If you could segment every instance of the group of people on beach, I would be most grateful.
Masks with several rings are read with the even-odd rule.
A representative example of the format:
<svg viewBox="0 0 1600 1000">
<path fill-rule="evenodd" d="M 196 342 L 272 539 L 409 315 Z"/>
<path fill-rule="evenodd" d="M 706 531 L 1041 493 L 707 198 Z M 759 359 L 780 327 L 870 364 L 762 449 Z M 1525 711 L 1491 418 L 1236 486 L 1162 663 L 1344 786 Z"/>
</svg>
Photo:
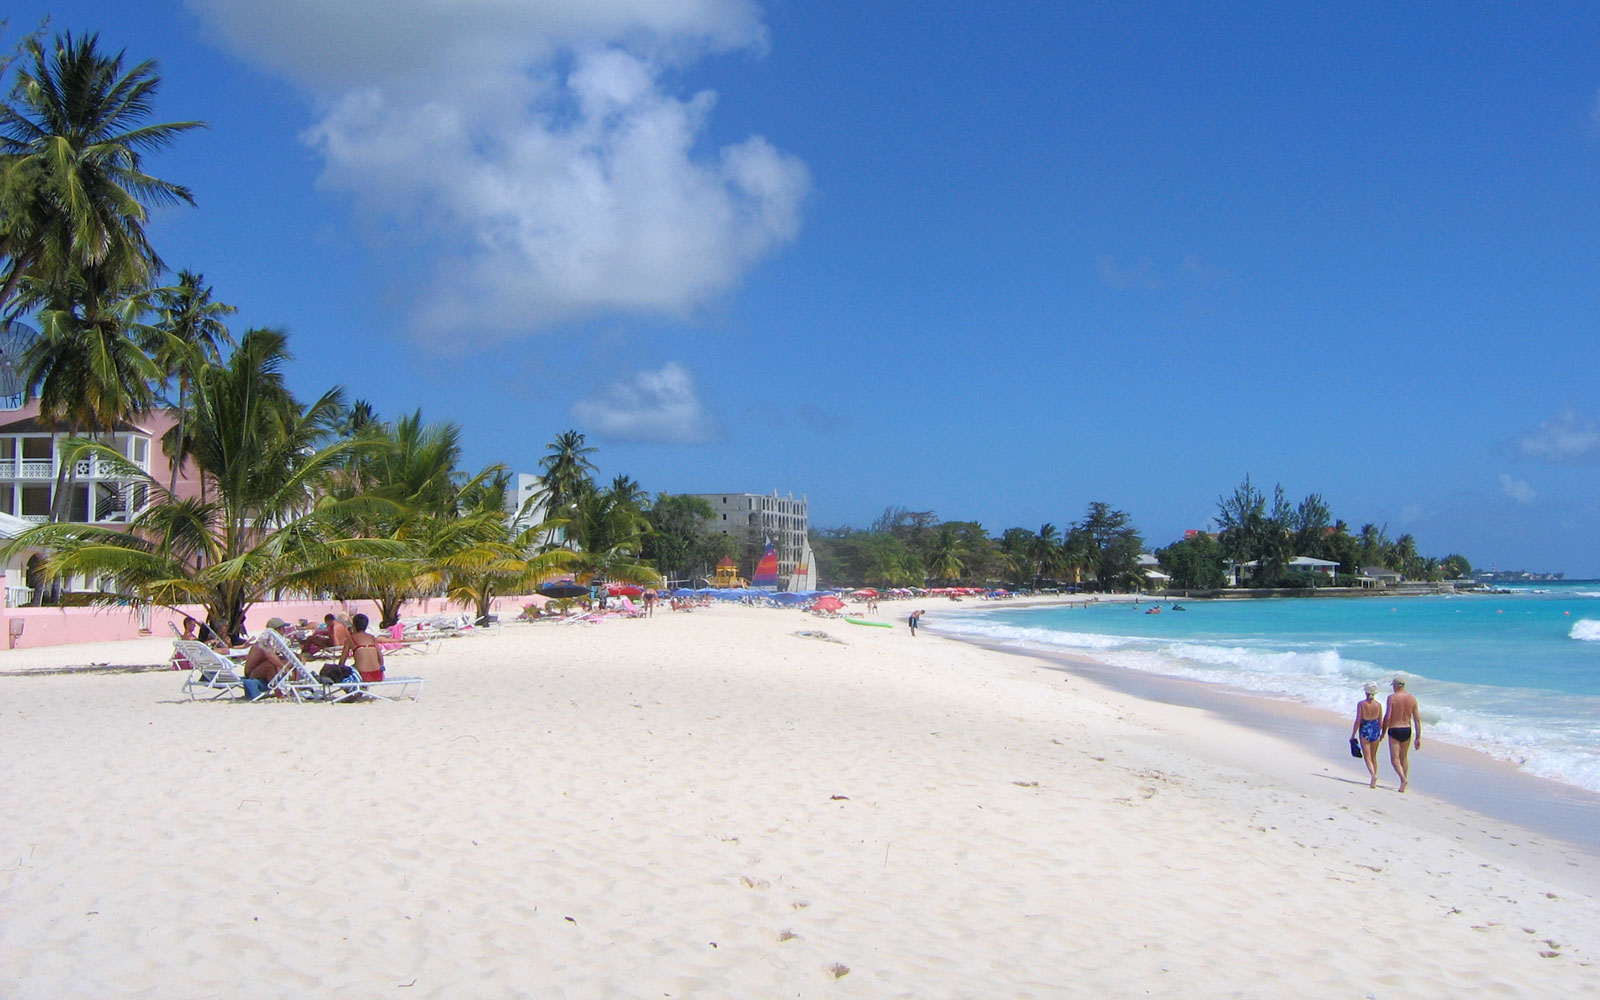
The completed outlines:
<svg viewBox="0 0 1600 1000">
<path fill-rule="evenodd" d="M 1351 735 L 1352 742 L 1358 746 L 1371 778 L 1369 787 L 1376 788 L 1378 783 L 1378 743 L 1388 736 L 1391 765 L 1400 779 L 1397 791 L 1404 792 L 1408 789 L 1409 771 L 1409 751 L 1414 748 L 1420 750 L 1422 729 L 1417 699 L 1406 690 L 1406 682 L 1397 676 L 1391 683 L 1393 692 L 1381 707 L 1376 699 L 1377 685 L 1369 682 L 1364 687 L 1365 698 L 1358 703 Z"/>
<path fill-rule="evenodd" d="M 339 663 L 324 668 L 318 676 L 326 684 L 344 683 L 351 668 L 366 682 L 382 681 L 385 668 L 383 652 L 376 638 L 367 631 L 370 620 L 366 614 L 356 613 L 347 625 L 333 614 L 326 615 L 323 628 L 316 630 L 302 641 L 302 650 L 309 655 L 340 649 Z M 247 700 L 258 700 L 268 692 L 272 681 L 286 667 L 283 658 L 262 632 L 251 642 L 242 669 L 242 695 Z M 195 639 L 211 630 L 186 617 L 181 638 Z M 283 618 L 273 617 L 266 622 L 266 629 L 287 636 L 289 625 Z"/>
</svg>

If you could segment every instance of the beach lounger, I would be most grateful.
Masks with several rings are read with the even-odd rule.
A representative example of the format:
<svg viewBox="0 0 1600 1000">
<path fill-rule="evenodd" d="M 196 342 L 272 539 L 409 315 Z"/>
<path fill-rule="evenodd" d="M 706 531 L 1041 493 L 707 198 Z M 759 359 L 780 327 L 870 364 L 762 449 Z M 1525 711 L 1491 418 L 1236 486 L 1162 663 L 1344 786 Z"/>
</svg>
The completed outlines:
<svg viewBox="0 0 1600 1000">
<path fill-rule="evenodd" d="M 287 672 L 292 672 L 294 676 L 284 682 L 283 689 L 298 701 L 310 700 L 343 701 L 364 695 L 379 699 L 392 701 L 407 697 L 419 701 L 424 680 L 420 677 L 386 675 L 382 681 L 365 681 L 351 668 L 348 680 L 332 684 L 324 683 L 318 674 L 312 672 L 291 648 L 283 637 L 268 630 L 269 640 L 288 665 Z"/>
<path fill-rule="evenodd" d="M 190 672 L 183 689 L 193 699 L 199 699 L 201 692 L 210 691 L 209 700 L 214 700 L 244 686 L 241 662 L 221 654 L 205 643 L 192 640 L 175 640 L 174 661 L 188 664 Z M 292 675 L 291 666 L 286 664 L 271 680 L 256 700 L 271 694 L 287 694 L 286 686 Z"/>
<path fill-rule="evenodd" d="M 182 689 L 194 700 L 203 696 L 214 701 L 243 686 L 243 680 L 239 665 L 201 641 L 179 639 L 174 641 L 174 663 L 188 668 L 189 672 Z"/>
<path fill-rule="evenodd" d="M 385 641 L 380 640 L 379 645 L 386 655 L 397 653 L 415 653 L 419 654 L 437 651 L 439 642 L 431 637 L 414 635 L 407 637 L 405 633 L 406 627 L 403 622 L 397 622 L 388 629 L 389 639 Z"/>
<path fill-rule="evenodd" d="M 601 623 L 606 617 L 603 613 L 595 612 L 583 612 L 579 611 L 572 614 L 561 616 L 553 620 L 558 624 L 565 625 L 584 624 L 591 625 Z"/>
<path fill-rule="evenodd" d="M 269 628 L 264 632 L 265 640 L 285 663 L 284 671 L 274 681 L 274 689 L 301 702 L 305 701 L 342 700 L 354 695 L 342 686 L 325 684 L 318 673 L 312 670 L 290 645 L 286 637 Z"/>
</svg>

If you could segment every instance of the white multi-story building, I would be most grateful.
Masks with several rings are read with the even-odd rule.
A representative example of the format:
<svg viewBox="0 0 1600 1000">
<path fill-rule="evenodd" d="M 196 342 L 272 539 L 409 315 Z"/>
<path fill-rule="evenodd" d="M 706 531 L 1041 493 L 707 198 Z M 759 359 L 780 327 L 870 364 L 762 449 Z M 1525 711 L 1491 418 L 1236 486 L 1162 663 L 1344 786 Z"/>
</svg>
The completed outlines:
<svg viewBox="0 0 1600 1000">
<path fill-rule="evenodd" d="M 544 487 L 543 479 L 534 473 L 516 473 L 508 486 L 506 498 L 506 509 L 510 517 L 509 527 L 513 537 L 530 527 L 540 523 L 545 517 L 544 506 L 538 498 Z"/>
<path fill-rule="evenodd" d="M 730 535 L 742 541 L 750 540 L 758 544 L 769 538 L 774 544 L 778 558 L 778 574 L 780 578 L 791 577 L 798 567 L 806 564 L 809 552 L 807 498 L 780 497 L 775 489 L 771 495 L 743 493 L 723 494 L 693 494 L 709 503 L 713 511 L 713 519 L 705 525 L 707 531 Z"/>
</svg>

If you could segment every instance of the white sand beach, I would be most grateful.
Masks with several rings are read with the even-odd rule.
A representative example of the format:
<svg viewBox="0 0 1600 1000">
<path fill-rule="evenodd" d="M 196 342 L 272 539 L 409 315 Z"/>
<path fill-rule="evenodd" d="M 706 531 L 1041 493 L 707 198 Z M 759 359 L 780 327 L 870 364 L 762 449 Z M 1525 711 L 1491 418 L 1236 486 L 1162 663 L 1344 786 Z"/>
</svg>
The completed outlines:
<svg viewBox="0 0 1600 1000">
<path fill-rule="evenodd" d="M 588 626 L 510 625 L 391 662 L 391 671 L 428 677 L 419 703 L 191 703 L 176 672 L 19 674 L 61 650 L 15 650 L 0 659 L 0 996 L 11 997 L 1009 997 L 1591 997 L 1600 992 L 1600 914 L 1591 853 L 1460 809 L 1428 793 L 1425 756 L 1412 794 L 1368 790 L 1359 760 L 1348 771 L 1289 742 L 1200 711 L 1139 700 L 1028 660 L 924 635 L 734 606 Z M 100 650 L 78 662 L 150 663 L 148 641 Z"/>
</svg>

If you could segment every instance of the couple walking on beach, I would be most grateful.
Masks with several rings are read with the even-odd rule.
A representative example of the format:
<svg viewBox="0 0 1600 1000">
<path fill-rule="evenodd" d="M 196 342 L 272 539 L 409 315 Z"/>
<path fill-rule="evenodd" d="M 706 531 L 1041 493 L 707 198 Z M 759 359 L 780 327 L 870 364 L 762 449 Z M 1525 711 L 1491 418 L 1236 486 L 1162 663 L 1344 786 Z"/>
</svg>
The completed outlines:
<svg viewBox="0 0 1600 1000">
<path fill-rule="evenodd" d="M 1393 692 L 1381 707 L 1376 700 L 1377 685 L 1369 683 L 1364 686 L 1365 698 L 1358 704 L 1351 734 L 1352 742 L 1357 741 L 1371 778 L 1369 787 L 1376 788 L 1378 780 L 1377 748 L 1386 733 L 1389 738 L 1390 762 L 1400 780 L 1398 791 L 1404 792 L 1408 789 L 1409 753 L 1412 748 L 1420 750 L 1422 727 L 1416 698 L 1405 690 L 1405 681 L 1397 677 L 1391 681 Z"/>
</svg>

